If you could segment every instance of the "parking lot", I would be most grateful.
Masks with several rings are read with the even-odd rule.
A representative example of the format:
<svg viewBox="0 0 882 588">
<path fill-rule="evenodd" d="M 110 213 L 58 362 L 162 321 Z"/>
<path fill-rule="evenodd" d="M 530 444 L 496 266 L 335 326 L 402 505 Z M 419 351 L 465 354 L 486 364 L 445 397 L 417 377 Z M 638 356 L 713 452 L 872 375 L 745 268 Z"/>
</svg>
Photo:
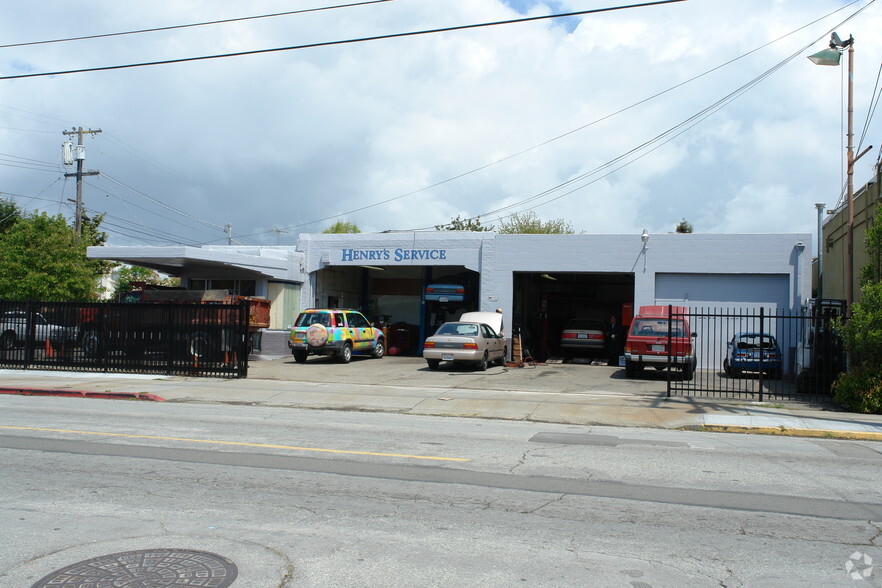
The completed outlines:
<svg viewBox="0 0 882 588">
<path fill-rule="evenodd" d="M 640 379 L 626 379 L 624 368 L 576 363 L 554 363 L 531 365 L 523 367 L 491 367 L 483 372 L 464 366 L 455 366 L 445 362 L 437 371 L 430 370 L 424 359 L 417 357 L 387 356 L 379 360 L 364 356 L 354 356 L 350 364 L 339 363 L 332 358 L 311 356 L 305 364 L 297 364 L 292 357 L 249 362 L 249 378 L 319 383 L 352 384 L 377 384 L 393 386 L 407 386 L 515 391 L 544 391 L 558 393 L 573 393 L 593 391 L 625 392 L 656 395 L 666 393 L 666 380 L 664 372 L 647 371 Z"/>
</svg>

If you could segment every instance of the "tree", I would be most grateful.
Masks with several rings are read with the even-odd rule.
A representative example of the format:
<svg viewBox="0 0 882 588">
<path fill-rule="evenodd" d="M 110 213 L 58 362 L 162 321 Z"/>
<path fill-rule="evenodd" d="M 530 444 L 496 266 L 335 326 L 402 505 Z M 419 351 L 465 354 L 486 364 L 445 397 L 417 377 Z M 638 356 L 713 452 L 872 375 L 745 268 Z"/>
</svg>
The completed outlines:
<svg viewBox="0 0 882 588">
<path fill-rule="evenodd" d="M 119 300 L 123 294 L 129 292 L 133 289 L 132 282 L 142 282 L 147 284 L 165 286 L 178 286 L 181 281 L 177 278 L 164 277 L 157 272 L 148 268 L 137 266 L 124 266 L 119 269 L 117 282 L 112 297 L 113 300 Z"/>
<path fill-rule="evenodd" d="M 345 220 L 338 220 L 323 231 L 324 234 L 347 233 L 360 233 L 361 231 L 355 223 Z"/>
<path fill-rule="evenodd" d="M 20 219 L 23 215 L 23 213 L 19 206 L 12 201 L 3 199 L 5 200 L 0 200 L 0 234 L 4 233 Z"/>
<path fill-rule="evenodd" d="M 689 234 L 693 233 L 693 225 L 691 224 L 684 218 L 680 222 L 675 229 L 677 234 Z"/>
<path fill-rule="evenodd" d="M 460 215 L 457 215 L 457 217 L 451 220 L 451 222 L 445 225 L 436 225 L 435 228 L 438 231 L 471 231 L 475 232 L 492 231 L 493 227 L 492 225 L 487 227 L 481 225 L 480 219 L 479 217 L 462 219 Z"/>
<path fill-rule="evenodd" d="M 563 219 L 558 219 L 547 221 L 542 221 L 534 211 L 527 211 L 520 213 L 516 213 L 502 220 L 500 228 L 498 232 L 501 234 L 573 234 L 574 230 L 570 222 Z"/>
<path fill-rule="evenodd" d="M 95 300 L 98 280 L 101 274 L 97 265 L 86 259 L 86 248 L 90 243 L 76 235 L 62 215 L 50 216 L 44 213 L 25 215 L 0 235 L 0 298 L 10 300 Z"/>
<path fill-rule="evenodd" d="M 881 209 L 877 209 L 875 220 L 866 232 L 865 247 L 871 261 L 861 270 L 861 299 L 852 305 L 850 318 L 846 321 L 839 320 L 837 326 L 842 334 L 844 343 L 849 355 L 849 372 L 841 374 L 833 385 L 834 399 L 848 410 L 866 413 L 882 413 L 882 222 Z"/>
</svg>

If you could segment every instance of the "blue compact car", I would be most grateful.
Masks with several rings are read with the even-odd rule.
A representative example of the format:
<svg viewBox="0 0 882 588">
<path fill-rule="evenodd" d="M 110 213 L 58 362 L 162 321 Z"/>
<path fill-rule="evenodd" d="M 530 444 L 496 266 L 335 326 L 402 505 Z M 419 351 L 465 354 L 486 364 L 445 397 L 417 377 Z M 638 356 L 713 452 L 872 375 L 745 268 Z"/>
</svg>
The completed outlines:
<svg viewBox="0 0 882 588">
<path fill-rule="evenodd" d="M 743 372 L 763 372 L 774 378 L 781 378 L 783 366 L 781 350 L 775 337 L 771 335 L 751 332 L 744 332 L 734 336 L 728 344 L 727 355 L 723 363 L 723 369 L 726 374 L 735 377 L 740 377 Z"/>
</svg>

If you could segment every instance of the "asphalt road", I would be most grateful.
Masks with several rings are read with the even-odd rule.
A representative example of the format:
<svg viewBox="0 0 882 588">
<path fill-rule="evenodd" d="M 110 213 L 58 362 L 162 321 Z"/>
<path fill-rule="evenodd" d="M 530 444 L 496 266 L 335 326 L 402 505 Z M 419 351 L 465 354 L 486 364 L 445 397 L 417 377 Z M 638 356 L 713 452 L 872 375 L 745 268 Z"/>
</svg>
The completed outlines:
<svg viewBox="0 0 882 588">
<path fill-rule="evenodd" d="M 882 444 L 673 431 L 285 409 L 247 406 L 114 402 L 56 398 L 2 397 L 0 401 L 1 526 L 7 538 L 0 546 L 0 586 L 28 586 L 54 570 L 98 555 L 152 547 L 200 549 L 234 560 L 240 572 L 235 588 L 281 586 L 757 586 L 856 585 L 848 571 L 869 569 L 856 552 L 882 562 L 878 541 L 882 531 Z M 872 570 L 864 585 L 879 585 L 880 573 Z"/>
</svg>

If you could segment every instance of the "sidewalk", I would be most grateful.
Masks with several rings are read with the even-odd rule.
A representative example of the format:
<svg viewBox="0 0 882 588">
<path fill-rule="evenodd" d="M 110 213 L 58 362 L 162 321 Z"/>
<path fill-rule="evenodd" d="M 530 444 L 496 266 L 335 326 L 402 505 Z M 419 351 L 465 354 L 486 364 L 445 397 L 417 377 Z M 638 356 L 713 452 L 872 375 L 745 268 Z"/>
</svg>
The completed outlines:
<svg viewBox="0 0 882 588">
<path fill-rule="evenodd" d="M 0 370 L 0 393 L 108 398 L 174 402 L 223 403 L 242 405 L 503 419 L 583 425 L 693 429 L 873 440 L 882 441 L 882 415 L 862 415 L 796 403 L 765 403 L 707 398 L 666 398 L 664 382 L 650 379 L 630 380 L 619 376 L 617 368 L 561 365 L 524 369 L 495 367 L 481 373 L 467 370 L 428 371 L 418 358 L 353 359 L 352 364 L 344 365 L 318 359 L 297 366 L 290 358 L 251 363 L 250 378 L 238 380 L 76 372 Z"/>
</svg>

